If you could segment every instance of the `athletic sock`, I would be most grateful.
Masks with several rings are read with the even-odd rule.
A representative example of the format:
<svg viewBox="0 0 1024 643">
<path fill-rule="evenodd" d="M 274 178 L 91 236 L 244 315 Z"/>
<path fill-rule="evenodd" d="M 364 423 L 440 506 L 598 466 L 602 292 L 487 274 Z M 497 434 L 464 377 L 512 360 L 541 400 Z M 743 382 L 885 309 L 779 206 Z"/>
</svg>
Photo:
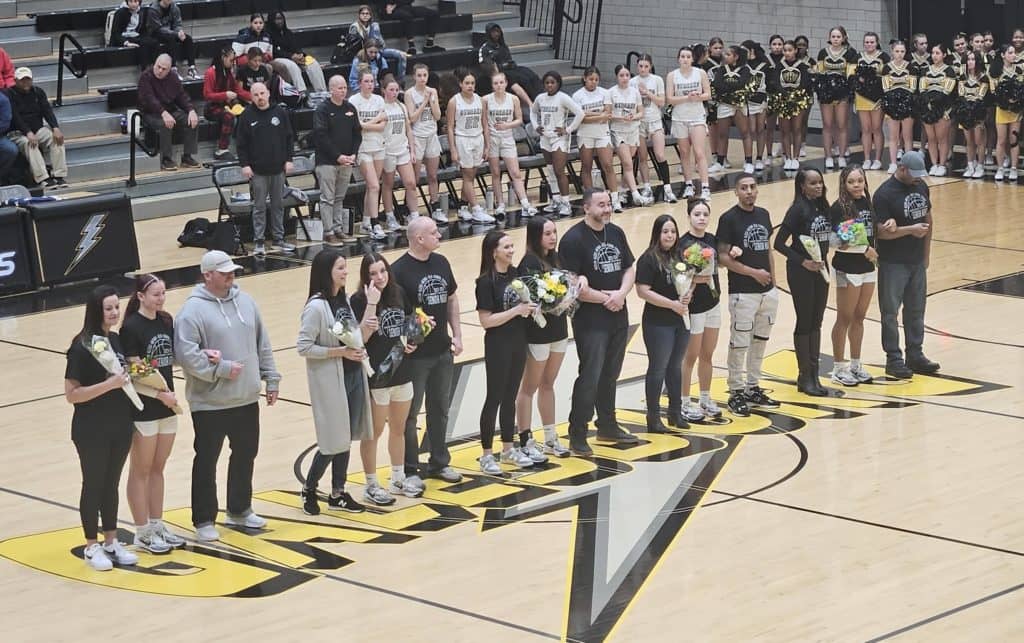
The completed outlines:
<svg viewBox="0 0 1024 643">
<path fill-rule="evenodd" d="M 543 429 L 546 442 L 552 442 L 558 439 L 558 436 L 554 424 L 544 425 Z"/>
<path fill-rule="evenodd" d="M 391 466 L 390 471 L 391 469 L 390 477 L 393 482 L 399 482 L 404 481 L 406 477 L 405 472 L 404 465 L 399 465 L 397 466 Z"/>
<path fill-rule="evenodd" d="M 528 441 L 532 439 L 532 431 L 528 430 L 524 430 L 519 433 L 519 437 L 520 447 L 526 447 Z"/>
<path fill-rule="evenodd" d="M 700 403 L 706 405 L 710 403 L 710 391 L 700 391 L 700 397 L 699 399 Z"/>
<path fill-rule="evenodd" d="M 377 473 L 367 473 L 366 478 L 367 486 L 379 485 Z"/>
<path fill-rule="evenodd" d="M 855 359 L 851 358 L 849 362 L 849 367 L 853 370 L 859 370 L 861 367 L 861 359 Z"/>
</svg>

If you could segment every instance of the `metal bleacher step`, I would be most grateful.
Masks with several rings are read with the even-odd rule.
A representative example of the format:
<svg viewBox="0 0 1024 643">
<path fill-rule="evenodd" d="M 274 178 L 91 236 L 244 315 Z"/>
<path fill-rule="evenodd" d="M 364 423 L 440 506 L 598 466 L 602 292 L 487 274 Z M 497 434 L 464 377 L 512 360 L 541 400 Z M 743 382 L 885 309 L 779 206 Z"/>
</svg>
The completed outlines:
<svg viewBox="0 0 1024 643">
<path fill-rule="evenodd" d="M 517 64 L 524 64 L 552 59 L 553 51 L 548 43 L 540 42 L 534 42 L 529 44 L 510 46 L 510 50 L 513 58 Z"/>
<path fill-rule="evenodd" d="M 469 13 L 474 14 L 495 12 L 502 11 L 504 5 L 503 0 L 446 0 L 455 5 L 455 13 Z"/>
<path fill-rule="evenodd" d="M 5 50 L 12 60 L 17 60 L 22 58 L 48 55 L 53 53 L 53 39 L 47 36 L 26 36 L 6 39 L 0 41 L 0 46 Z"/>
<path fill-rule="evenodd" d="M 497 23 L 502 29 L 504 33 L 506 42 L 510 46 L 514 43 L 510 41 L 510 30 L 521 29 L 525 28 L 520 26 L 520 18 L 518 14 L 508 11 L 498 10 L 498 11 L 483 13 L 473 13 L 473 28 L 475 32 L 483 32 L 488 24 L 493 23 Z"/>
<path fill-rule="evenodd" d="M 521 65 L 529 68 L 534 71 L 537 75 L 542 77 L 545 72 L 550 71 L 557 71 L 563 78 L 563 85 L 564 85 L 566 77 L 573 74 L 572 62 L 560 59 L 549 58 L 533 61 L 524 61 Z M 563 86 L 563 92 L 567 87 Z"/>
<path fill-rule="evenodd" d="M 101 0 L 17 0 L 17 10 L 19 14 L 30 15 L 42 12 L 103 7 L 110 5 L 109 8 L 113 8 L 112 3 L 105 3 Z"/>
<path fill-rule="evenodd" d="M 11 18 L 3 17 L 0 20 L 0 46 L 5 41 L 13 39 L 33 37 L 38 35 L 35 26 L 35 22 L 32 18 L 20 17 Z"/>
<path fill-rule="evenodd" d="M 4 0 L 0 2 L 0 18 L 14 18 L 17 14 L 17 7 L 18 3 L 14 0 Z"/>
<path fill-rule="evenodd" d="M 63 95 L 68 96 L 78 94 L 83 94 L 89 90 L 88 77 L 76 78 L 65 70 L 65 75 L 63 81 Z M 34 74 L 33 84 L 40 87 L 46 92 L 52 103 L 55 99 L 57 94 L 57 84 L 56 71 L 53 76 L 44 76 Z"/>
</svg>

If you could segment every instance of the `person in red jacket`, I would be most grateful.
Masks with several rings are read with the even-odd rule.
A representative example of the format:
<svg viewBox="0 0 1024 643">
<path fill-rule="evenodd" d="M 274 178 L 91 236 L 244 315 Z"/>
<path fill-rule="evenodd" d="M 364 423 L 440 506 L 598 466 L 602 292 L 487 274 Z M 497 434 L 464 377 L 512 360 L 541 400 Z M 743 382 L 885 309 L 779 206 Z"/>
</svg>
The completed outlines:
<svg viewBox="0 0 1024 643">
<path fill-rule="evenodd" d="M 4 49 L 0 47 L 0 81 L 2 81 L 2 89 L 8 89 L 14 86 L 15 82 L 14 72 L 15 70 L 13 63 L 10 57 Z"/>
<path fill-rule="evenodd" d="M 207 120 L 221 123 L 217 150 L 214 155 L 216 159 L 226 161 L 235 159 L 229 150 L 230 140 L 234 128 L 235 113 L 231 108 L 251 101 L 251 95 L 238 81 L 234 75 L 235 54 L 231 46 L 225 46 L 213 60 L 204 75 L 203 92 L 205 103 L 204 116 Z"/>
</svg>

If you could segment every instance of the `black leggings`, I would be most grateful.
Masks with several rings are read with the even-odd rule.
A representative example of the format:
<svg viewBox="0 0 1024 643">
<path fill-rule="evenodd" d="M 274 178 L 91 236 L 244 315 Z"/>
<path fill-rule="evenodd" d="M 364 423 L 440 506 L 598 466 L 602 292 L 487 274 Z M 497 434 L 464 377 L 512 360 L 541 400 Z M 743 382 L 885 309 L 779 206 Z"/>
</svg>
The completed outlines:
<svg viewBox="0 0 1024 643">
<path fill-rule="evenodd" d="M 98 432 L 72 440 L 79 454 L 82 476 L 82 484 L 79 505 L 81 521 L 85 538 L 89 540 L 97 540 L 101 516 L 103 532 L 116 531 L 119 498 L 118 487 L 122 471 L 132 444 L 131 426 L 127 430 Z"/>
<path fill-rule="evenodd" d="M 527 346 L 525 338 L 513 340 L 488 333 L 485 337 L 486 396 L 480 416 L 480 426 L 481 444 L 484 449 L 492 449 L 495 430 L 495 421 L 497 415 L 500 425 L 501 438 L 504 443 L 514 442 L 516 431 L 515 403 L 526 362 Z"/>
<path fill-rule="evenodd" d="M 811 272 L 800 265 L 787 260 L 787 276 L 796 315 L 795 335 L 808 335 L 821 329 L 824 313 L 828 299 L 829 285 L 817 271 Z"/>
<path fill-rule="evenodd" d="M 316 491 L 318 484 L 330 463 L 332 467 L 332 492 L 339 492 L 344 489 L 347 481 L 347 471 L 351 452 L 347 451 L 332 455 L 324 455 L 318 449 L 313 459 L 305 484 L 305 489 L 309 491 Z"/>
<path fill-rule="evenodd" d="M 393 10 L 391 16 L 395 19 L 401 20 L 407 40 L 411 40 L 417 33 L 416 26 L 413 21 L 418 18 L 423 18 L 425 23 L 425 31 L 428 37 L 436 36 L 439 17 L 437 10 L 422 6 L 400 5 Z"/>
</svg>

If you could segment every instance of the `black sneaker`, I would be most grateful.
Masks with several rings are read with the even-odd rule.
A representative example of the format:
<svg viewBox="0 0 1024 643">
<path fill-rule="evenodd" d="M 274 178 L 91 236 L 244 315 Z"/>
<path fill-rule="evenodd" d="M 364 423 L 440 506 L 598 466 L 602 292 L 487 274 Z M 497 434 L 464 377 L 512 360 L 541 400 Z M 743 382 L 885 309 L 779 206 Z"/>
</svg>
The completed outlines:
<svg viewBox="0 0 1024 643">
<path fill-rule="evenodd" d="M 747 404 L 762 408 L 779 408 L 781 403 L 768 397 L 764 390 L 755 385 L 749 388 L 744 394 Z"/>
<path fill-rule="evenodd" d="M 415 46 L 411 45 L 406 49 L 406 54 L 409 56 L 413 56 L 417 55 L 417 50 Z"/>
<path fill-rule="evenodd" d="M 915 373 L 922 374 L 934 374 L 940 370 L 940 364 L 929 359 L 922 355 L 916 358 L 909 358 L 907 361 L 906 366 Z"/>
<path fill-rule="evenodd" d="M 46 188 L 52 188 L 58 185 L 56 178 L 50 177 L 43 182 L 43 186 Z"/>
<path fill-rule="evenodd" d="M 331 495 L 328 500 L 328 510 L 342 511 L 350 513 L 361 513 L 365 511 L 365 507 L 353 499 L 349 493 L 344 491 L 337 497 Z"/>
<path fill-rule="evenodd" d="M 575 437 L 577 436 L 570 435 L 569 442 L 569 448 L 572 455 L 586 458 L 593 457 L 593 452 L 588 443 L 585 436 Z"/>
<path fill-rule="evenodd" d="M 301 489 L 300 496 L 303 502 L 303 511 L 306 515 L 315 516 L 319 515 L 321 512 L 318 501 L 317 493 L 315 490 Z"/>
<path fill-rule="evenodd" d="M 914 371 L 901 361 L 894 361 L 892 362 L 887 362 L 885 369 L 886 375 L 896 379 L 911 379 L 914 373 Z"/>
<path fill-rule="evenodd" d="M 189 155 L 182 155 L 180 163 L 181 167 L 192 169 L 198 168 L 202 165 Z"/>
<path fill-rule="evenodd" d="M 615 424 L 611 427 L 606 429 L 599 426 L 597 429 L 597 439 L 604 441 L 612 441 L 617 443 L 630 444 L 634 444 L 639 442 L 639 438 Z"/>
<path fill-rule="evenodd" d="M 172 159 L 168 158 L 163 158 L 161 161 L 161 171 L 178 171 L 178 166 Z"/>
<path fill-rule="evenodd" d="M 65 188 L 70 187 L 64 177 L 56 177 L 55 182 L 57 188 Z"/>
<path fill-rule="evenodd" d="M 731 412 L 735 415 L 743 417 L 748 417 L 750 414 L 750 409 L 747 403 L 746 396 L 743 391 L 732 391 L 728 399 L 727 405 Z"/>
<path fill-rule="evenodd" d="M 232 154 L 230 150 L 226 149 L 218 149 L 214 154 L 215 159 L 219 161 L 235 161 L 236 157 Z"/>
</svg>

